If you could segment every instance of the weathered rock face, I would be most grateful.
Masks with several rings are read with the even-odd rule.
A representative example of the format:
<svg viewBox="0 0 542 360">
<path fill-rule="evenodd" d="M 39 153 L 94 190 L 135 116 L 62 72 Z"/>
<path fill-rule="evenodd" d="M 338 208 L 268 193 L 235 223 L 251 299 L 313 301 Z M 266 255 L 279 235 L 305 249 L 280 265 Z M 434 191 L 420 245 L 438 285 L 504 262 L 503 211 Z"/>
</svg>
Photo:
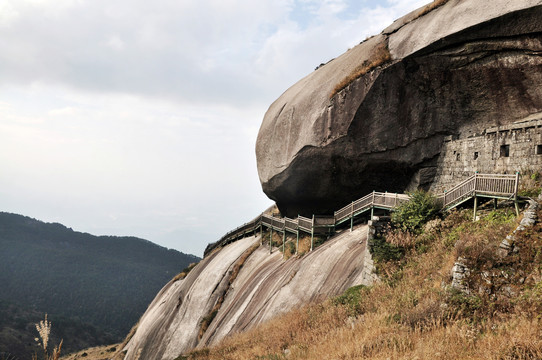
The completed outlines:
<svg viewBox="0 0 542 360">
<path fill-rule="evenodd" d="M 212 345 L 230 334 L 246 330 L 275 316 L 310 302 L 321 300 L 341 293 L 351 286 L 359 284 L 370 285 L 374 279 L 372 268 L 365 265 L 373 263 L 366 247 L 367 227 L 363 226 L 336 236 L 302 257 L 283 260 L 281 252 L 276 248 L 271 255 L 267 246 L 258 246 L 260 237 L 249 237 L 234 242 L 204 258 L 183 280 L 171 281 L 158 294 L 140 320 L 137 330 L 126 347 L 127 353 L 125 359 L 168 360 L 177 358 L 181 354 L 198 346 Z M 202 320 L 217 309 L 217 303 L 221 304 L 205 332 L 200 333 Z M 241 258 L 244 262 L 237 275 L 233 275 Z"/>
<path fill-rule="evenodd" d="M 484 128 L 510 123 L 542 110 L 542 0 L 497 0 L 489 2 L 474 0 L 450 0 L 444 5 L 418 18 L 412 13 L 397 21 L 379 35 L 366 41 L 320 68 L 294 85 L 270 106 L 261 126 L 256 147 L 258 170 L 264 192 L 275 201 L 283 214 L 288 216 L 328 213 L 373 190 L 388 191 L 404 191 L 407 187 L 427 186 L 432 182 L 445 136 L 477 132 Z M 389 50 L 390 60 L 354 80 L 342 90 L 334 93 L 336 86 L 364 63 L 371 60 L 384 43 Z"/>
</svg>

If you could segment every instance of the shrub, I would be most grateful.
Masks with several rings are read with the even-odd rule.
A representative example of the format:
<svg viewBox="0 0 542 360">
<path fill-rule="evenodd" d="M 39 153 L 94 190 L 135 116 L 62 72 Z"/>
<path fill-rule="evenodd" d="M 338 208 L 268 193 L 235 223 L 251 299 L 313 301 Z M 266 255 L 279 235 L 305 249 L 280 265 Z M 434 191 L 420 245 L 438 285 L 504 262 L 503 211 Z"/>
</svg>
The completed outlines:
<svg viewBox="0 0 542 360">
<path fill-rule="evenodd" d="M 485 222 L 490 222 L 494 225 L 501 225 L 513 222 L 516 217 L 516 215 L 514 211 L 510 209 L 506 209 L 504 210 L 493 210 L 488 213 L 482 220 Z"/>
<path fill-rule="evenodd" d="M 268 242 L 271 237 L 271 246 L 274 247 L 282 247 L 283 239 L 283 238 L 282 234 L 278 233 L 277 231 L 273 231 L 272 234 L 272 236 L 270 236 L 271 232 L 271 230 L 268 230 L 267 233 L 264 238 L 264 242 L 266 239 Z"/>
<path fill-rule="evenodd" d="M 386 235 L 386 241 L 393 246 L 405 248 L 410 248 L 414 247 L 417 243 L 418 239 L 415 235 L 408 231 L 394 230 L 390 229 Z"/>
<path fill-rule="evenodd" d="M 285 252 L 284 256 L 286 260 L 295 254 L 295 245 L 292 241 L 288 241 L 285 245 Z"/>
<path fill-rule="evenodd" d="M 313 244 L 313 249 L 315 249 L 319 246 L 323 244 L 327 239 L 327 236 L 323 235 L 314 235 Z"/>
<path fill-rule="evenodd" d="M 523 197 L 527 197 L 536 198 L 541 193 L 542 189 L 541 177 L 539 171 L 529 172 L 531 171 L 526 171 L 522 173 L 520 180 L 518 195 Z"/>
<path fill-rule="evenodd" d="M 338 305 L 345 306 L 348 310 L 351 316 L 360 315 L 363 311 L 363 302 L 365 290 L 369 288 L 364 285 L 357 285 L 346 290 L 343 294 L 332 299 L 332 303 L 337 306 Z"/>
<path fill-rule="evenodd" d="M 446 302 L 448 307 L 449 316 L 454 317 L 459 315 L 467 319 L 475 320 L 479 320 L 476 315 L 482 306 L 482 301 L 479 296 L 466 294 L 454 288 L 448 289 Z"/>
<path fill-rule="evenodd" d="M 377 263 L 400 260 L 403 256 L 405 252 L 404 248 L 391 244 L 387 242 L 382 238 L 378 237 L 369 241 L 370 251 L 374 261 Z"/>
<path fill-rule="evenodd" d="M 419 190 L 410 193 L 410 200 L 398 206 L 392 214 L 392 223 L 396 228 L 416 234 L 421 232 L 422 226 L 437 215 L 438 209 L 435 197 L 429 193 Z"/>
</svg>

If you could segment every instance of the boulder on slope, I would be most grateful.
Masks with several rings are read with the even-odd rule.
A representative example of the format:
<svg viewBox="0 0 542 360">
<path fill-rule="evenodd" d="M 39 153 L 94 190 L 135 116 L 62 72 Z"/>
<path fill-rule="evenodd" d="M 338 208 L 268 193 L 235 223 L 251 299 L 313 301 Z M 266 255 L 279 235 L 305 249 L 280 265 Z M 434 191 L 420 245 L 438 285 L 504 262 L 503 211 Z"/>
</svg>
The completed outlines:
<svg viewBox="0 0 542 360">
<path fill-rule="evenodd" d="M 506 124 L 542 110 L 542 0 L 497 0 L 489 2 L 474 0 L 451 0 L 419 17 L 421 9 L 398 20 L 380 34 L 365 41 L 302 79 L 287 90 L 271 105 L 264 118 L 258 135 L 256 150 L 259 177 L 265 193 L 276 202 L 283 215 L 290 216 L 329 213 L 373 190 L 400 192 L 408 188 L 430 186 L 436 171 L 436 164 L 445 136 L 476 133 L 488 127 Z"/>
</svg>

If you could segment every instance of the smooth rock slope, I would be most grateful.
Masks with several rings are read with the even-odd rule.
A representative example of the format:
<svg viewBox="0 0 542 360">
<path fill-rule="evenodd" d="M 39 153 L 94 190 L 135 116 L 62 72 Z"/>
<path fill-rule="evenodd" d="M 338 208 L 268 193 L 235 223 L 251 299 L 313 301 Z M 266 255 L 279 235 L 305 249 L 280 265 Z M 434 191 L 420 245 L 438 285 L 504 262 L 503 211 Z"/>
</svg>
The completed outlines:
<svg viewBox="0 0 542 360">
<path fill-rule="evenodd" d="M 312 301 L 318 301 L 341 293 L 353 285 L 370 283 L 371 279 L 365 266 L 369 254 L 366 248 L 367 226 L 360 226 L 352 232 L 346 230 L 300 258 L 282 259 L 282 253 L 276 248 L 271 255 L 267 246 L 259 246 L 259 236 L 244 238 L 212 253 L 201 261 L 188 275 L 185 279 L 168 283 L 155 298 L 141 319 L 136 332 L 126 347 L 127 353 L 125 359 L 174 359 L 181 354 L 198 346 L 213 344 L 230 334 L 246 330 L 275 316 Z M 223 303 L 206 331 L 200 336 L 200 325 L 204 317 L 210 314 L 217 302 Z M 246 251 L 251 251 L 233 282 L 231 278 L 236 264 Z"/>
<path fill-rule="evenodd" d="M 430 185 L 436 172 L 436 164 L 445 137 L 474 134 L 488 127 L 507 124 L 542 110 L 542 0 L 451 0 L 420 17 L 422 8 L 398 20 L 380 34 L 365 41 L 307 76 L 287 90 L 271 105 L 263 120 L 256 145 L 258 171 L 264 192 L 276 202 L 283 215 L 291 216 L 329 213 L 374 190 L 400 192 L 408 188 Z M 356 72 L 365 74 L 356 78 Z"/>
</svg>

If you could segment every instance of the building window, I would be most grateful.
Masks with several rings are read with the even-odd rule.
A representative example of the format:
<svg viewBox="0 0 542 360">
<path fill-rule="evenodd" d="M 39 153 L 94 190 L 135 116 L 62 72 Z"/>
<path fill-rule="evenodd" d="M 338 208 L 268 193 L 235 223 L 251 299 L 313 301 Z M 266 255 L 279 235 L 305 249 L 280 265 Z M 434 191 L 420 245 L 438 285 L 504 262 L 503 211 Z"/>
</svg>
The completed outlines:
<svg viewBox="0 0 542 360">
<path fill-rule="evenodd" d="M 501 145 L 500 148 L 500 157 L 509 157 L 509 155 L 510 145 Z"/>
<path fill-rule="evenodd" d="M 460 153 L 456 153 L 456 161 L 460 161 L 461 160 Z"/>
<path fill-rule="evenodd" d="M 542 145 L 536 145 L 536 154 L 538 155 L 542 155 Z"/>
<path fill-rule="evenodd" d="M 474 154 L 473 159 L 476 160 L 479 156 L 479 152 L 474 152 Z"/>
</svg>

